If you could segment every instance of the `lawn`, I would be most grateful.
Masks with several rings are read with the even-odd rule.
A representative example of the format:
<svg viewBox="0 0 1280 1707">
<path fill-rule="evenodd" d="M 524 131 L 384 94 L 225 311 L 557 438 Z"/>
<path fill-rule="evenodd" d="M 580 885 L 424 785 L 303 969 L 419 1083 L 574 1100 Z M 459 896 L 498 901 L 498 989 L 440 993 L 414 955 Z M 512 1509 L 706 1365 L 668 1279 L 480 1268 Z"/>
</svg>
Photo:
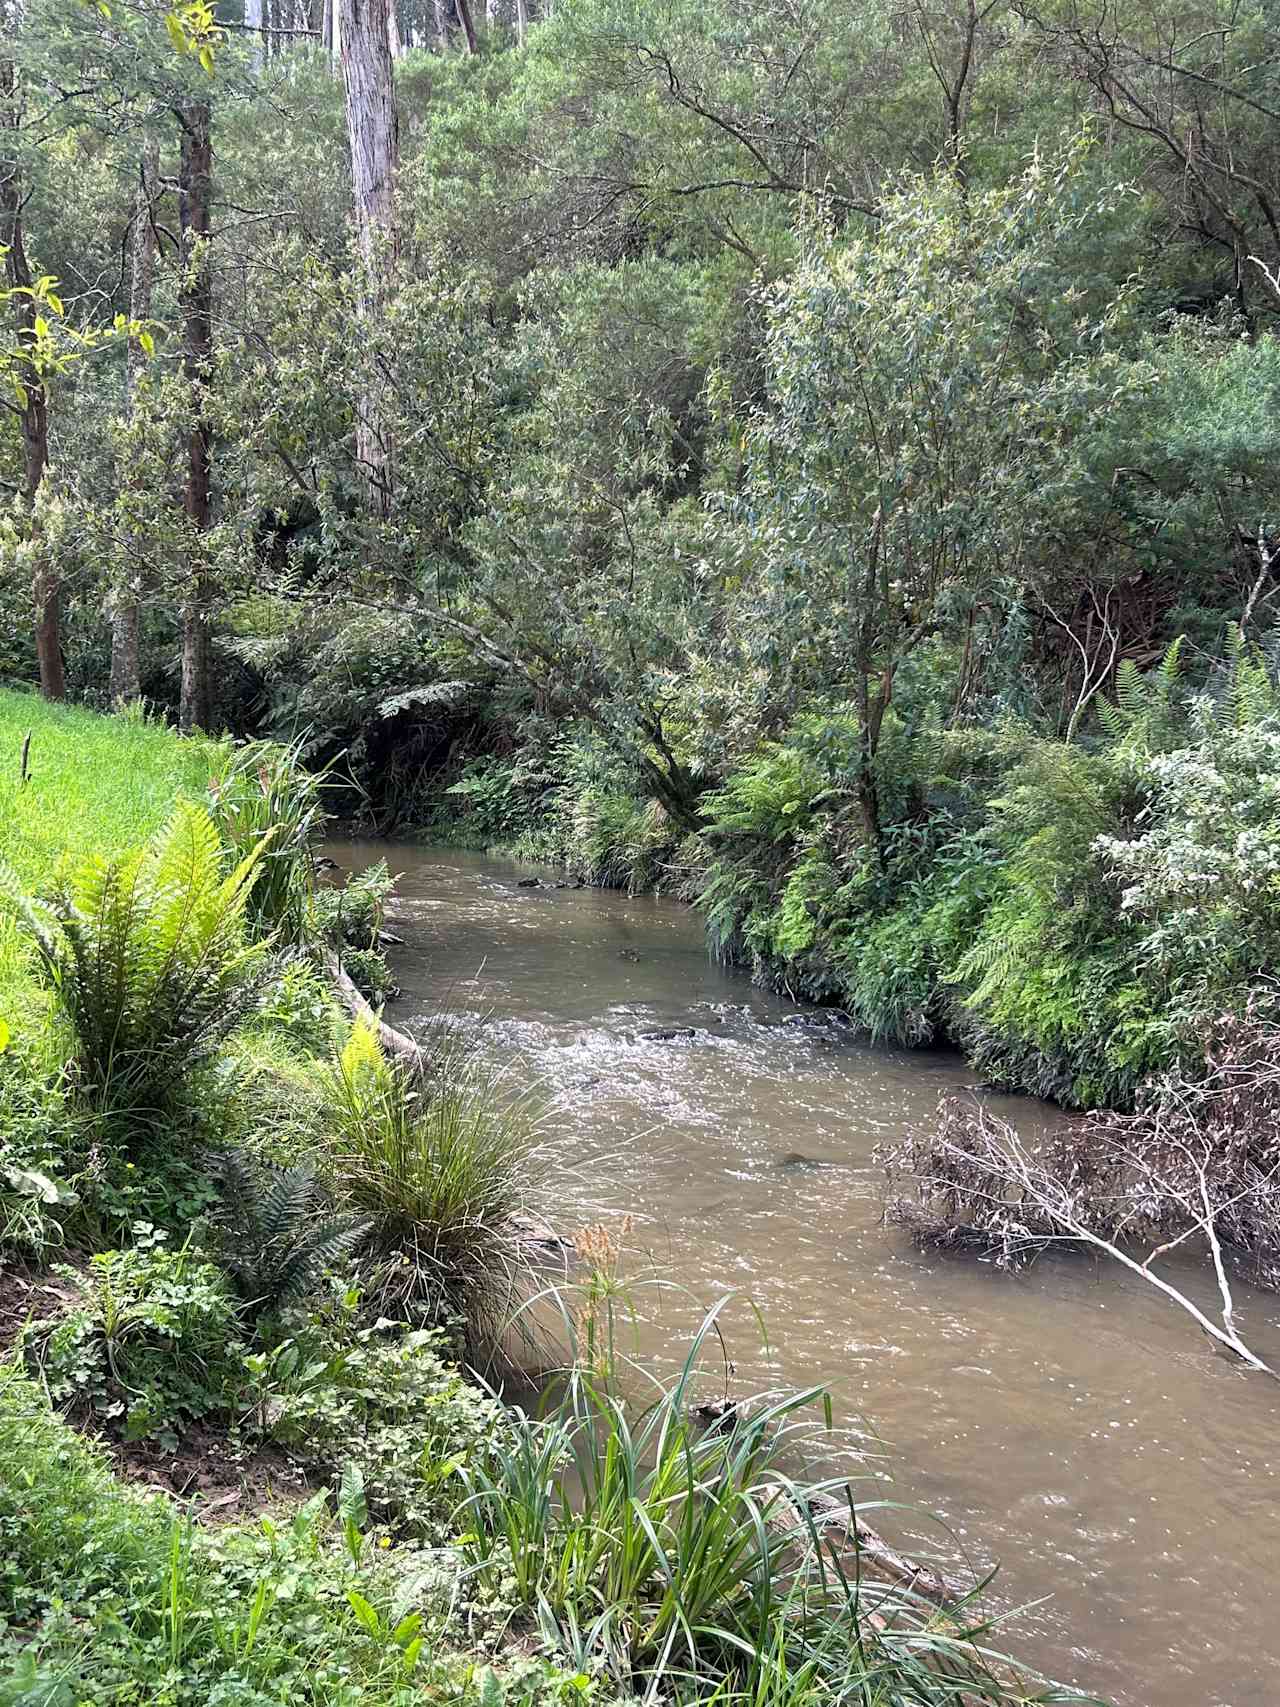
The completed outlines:
<svg viewBox="0 0 1280 1707">
<path fill-rule="evenodd" d="M 130 716 L 106 716 L 77 707 L 49 704 L 29 693 L 0 689 L 0 856 L 27 889 L 47 886 L 60 868 L 93 853 L 113 854 L 146 838 L 164 820 L 178 794 L 202 795 L 221 748 L 206 739 L 184 739 L 165 726 Z M 24 1028 L 22 1008 L 30 1006 L 28 953 L 10 919 L 0 914 L 0 1014 L 17 1037 Z M 28 781 L 21 774 L 23 744 L 29 734 Z"/>
</svg>

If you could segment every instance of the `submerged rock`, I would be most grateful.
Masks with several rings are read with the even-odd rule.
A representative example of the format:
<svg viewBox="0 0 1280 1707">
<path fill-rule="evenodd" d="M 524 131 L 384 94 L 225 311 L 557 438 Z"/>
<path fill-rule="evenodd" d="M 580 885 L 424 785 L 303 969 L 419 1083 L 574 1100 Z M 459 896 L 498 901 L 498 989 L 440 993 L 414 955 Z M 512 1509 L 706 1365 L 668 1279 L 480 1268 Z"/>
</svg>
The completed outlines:
<svg viewBox="0 0 1280 1707">
<path fill-rule="evenodd" d="M 636 1034 L 640 1040 L 662 1042 L 694 1039 L 700 1034 L 697 1027 L 673 1027 L 671 1028 L 658 1028 L 646 1030 Z"/>
<path fill-rule="evenodd" d="M 799 1152 L 790 1152 L 775 1161 L 774 1165 L 777 1170 L 783 1172 L 807 1172 L 838 1168 L 845 1164 L 828 1159 L 807 1156 Z"/>
<path fill-rule="evenodd" d="M 517 880 L 516 886 L 523 889 L 539 889 L 543 887 L 540 879 L 536 877 L 529 877 Z"/>
</svg>

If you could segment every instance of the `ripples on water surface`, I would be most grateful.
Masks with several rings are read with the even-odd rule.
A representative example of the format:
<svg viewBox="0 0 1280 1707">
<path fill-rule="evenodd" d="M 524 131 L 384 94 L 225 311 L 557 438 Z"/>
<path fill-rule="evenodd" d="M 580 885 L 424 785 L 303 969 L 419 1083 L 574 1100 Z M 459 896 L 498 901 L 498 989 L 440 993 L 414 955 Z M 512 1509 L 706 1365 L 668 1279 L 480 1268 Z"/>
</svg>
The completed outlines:
<svg viewBox="0 0 1280 1707">
<path fill-rule="evenodd" d="M 1280 1529 L 1276 1467 L 1280 1391 L 1215 1356 L 1190 1323 L 1138 1282 L 1085 1261 L 1052 1260 L 1017 1278 L 969 1261 L 925 1259 L 883 1225 L 874 1145 L 929 1123 L 941 1093 L 969 1084 L 973 1074 L 952 1054 L 882 1050 L 795 1021 L 807 1011 L 762 993 L 707 960 L 696 915 L 674 902 L 591 891 L 517 888 L 527 869 L 456 852 L 366 842 L 334 849 L 344 867 L 384 858 L 402 876 L 393 921 L 408 942 L 393 958 L 404 995 L 393 1016 L 404 1028 L 439 1008 L 488 1014 L 494 1052 L 527 1059 L 548 1101 L 544 1129 L 581 1160 L 552 1209 L 562 1232 L 603 1213 L 635 1215 L 636 1268 L 680 1283 L 699 1304 L 645 1293 L 644 1355 L 673 1361 L 704 1306 L 730 1287 L 750 1295 L 768 1328 L 767 1346 L 749 1308 L 730 1305 L 729 1336 L 738 1393 L 786 1383 L 830 1385 L 839 1417 L 875 1430 L 894 1497 L 945 1515 L 953 1537 L 910 1519 L 898 1526 L 924 1550 L 1004 1564 L 995 1589 L 1006 1605 L 1053 1598 L 1018 1620 L 1017 1649 L 1052 1673 L 1132 1707 L 1280 1707 Z M 1280 1361 L 1280 1311 L 1274 1298 L 1240 1298 L 1246 1338 Z M 1058 1117 L 1033 1103 L 1008 1101 L 1003 1107 L 1026 1130 Z M 694 1040 L 648 1041 L 639 1032 L 695 1025 Z M 1208 1294 L 1199 1273 L 1183 1282 Z"/>
</svg>

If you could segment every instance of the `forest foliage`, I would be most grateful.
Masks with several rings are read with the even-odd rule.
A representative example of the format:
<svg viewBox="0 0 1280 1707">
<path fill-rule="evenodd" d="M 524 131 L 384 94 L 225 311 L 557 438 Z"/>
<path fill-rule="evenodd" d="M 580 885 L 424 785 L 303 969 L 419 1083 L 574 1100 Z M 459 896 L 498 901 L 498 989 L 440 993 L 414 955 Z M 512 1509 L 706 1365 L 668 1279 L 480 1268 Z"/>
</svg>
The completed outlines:
<svg viewBox="0 0 1280 1707">
<path fill-rule="evenodd" d="M 11 298 L 20 381 L 0 432 L 10 491 L 0 542 L 0 673 L 97 704 L 142 698 L 191 727 L 295 741 L 316 767 L 344 751 L 359 787 L 348 804 L 380 828 L 422 828 L 567 861 L 601 882 L 671 886 L 703 905 L 714 946 L 796 991 L 841 1003 L 878 1037 L 959 1042 L 992 1080 L 1082 1104 L 1127 1102 L 1150 1071 L 1196 1054 L 1203 1016 L 1257 1002 L 1275 931 L 1275 537 L 1280 475 L 1280 233 L 1272 94 L 1280 30 L 1272 6 L 860 4 L 811 17 L 777 2 L 558 0 L 555 6 L 382 3 L 372 42 L 346 27 L 342 3 L 218 9 L 181 53 L 145 3 L 104 11 L 32 0 L 9 25 L 9 227 L 46 297 L 37 359 L 23 297 Z"/>
</svg>

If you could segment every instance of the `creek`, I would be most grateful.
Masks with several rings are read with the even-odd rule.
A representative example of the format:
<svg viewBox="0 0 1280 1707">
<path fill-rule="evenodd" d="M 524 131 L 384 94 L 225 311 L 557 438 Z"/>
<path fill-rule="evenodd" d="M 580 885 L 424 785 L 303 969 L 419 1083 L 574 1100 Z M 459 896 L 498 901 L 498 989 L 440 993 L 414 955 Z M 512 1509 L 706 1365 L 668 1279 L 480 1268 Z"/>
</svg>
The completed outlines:
<svg viewBox="0 0 1280 1707">
<path fill-rule="evenodd" d="M 904 1504 L 870 1521 L 923 1556 L 1001 1570 L 989 1594 L 997 1606 L 1025 1608 L 1001 1641 L 1050 1675 L 1129 1707 L 1275 1707 L 1280 1700 L 1280 1621 L 1273 1613 L 1280 1562 L 1280 1388 L 1219 1357 L 1185 1317 L 1135 1278 L 1083 1258 L 1048 1258 L 1016 1277 L 967 1259 L 925 1257 L 882 1221 L 882 1182 L 873 1147 L 930 1123 L 941 1094 L 968 1087 L 974 1076 L 955 1054 L 876 1048 L 711 962 L 696 912 L 673 901 L 591 890 L 518 887 L 531 869 L 467 853 L 360 841 L 331 850 L 351 870 L 383 857 L 400 879 L 389 921 L 407 941 L 390 956 L 403 994 L 387 1017 L 410 1032 L 438 1012 L 487 1016 L 486 1046 L 540 1085 L 543 1137 L 562 1159 L 548 1211 L 560 1232 L 629 1214 L 627 1274 L 634 1275 L 641 1359 L 671 1369 L 706 1306 L 733 1289 L 724 1320 L 735 1397 L 787 1385 L 827 1384 L 848 1444 L 869 1454 L 857 1497 Z M 1236 1298 L 1245 1339 L 1280 1363 L 1280 1300 L 1244 1291 Z M 1064 1116 L 1027 1100 L 993 1099 L 1029 1134 Z M 1176 1280 L 1212 1310 L 1210 1277 L 1187 1264 Z M 695 1034 L 659 1040 L 643 1033 L 687 1029 Z"/>
</svg>

